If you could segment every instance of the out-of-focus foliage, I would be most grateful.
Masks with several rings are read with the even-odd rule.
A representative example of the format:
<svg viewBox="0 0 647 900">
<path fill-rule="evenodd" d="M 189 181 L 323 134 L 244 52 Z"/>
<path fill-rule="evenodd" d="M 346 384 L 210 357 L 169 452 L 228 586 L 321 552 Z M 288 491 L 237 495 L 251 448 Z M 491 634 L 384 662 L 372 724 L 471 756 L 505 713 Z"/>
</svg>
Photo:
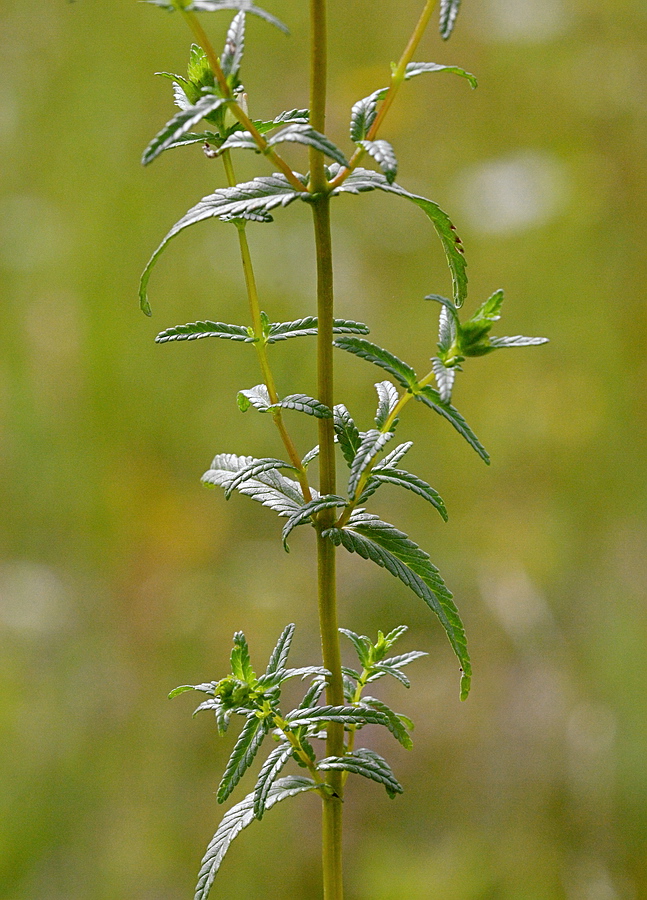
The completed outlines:
<svg viewBox="0 0 647 900">
<path fill-rule="evenodd" d="M 417 442 L 409 466 L 440 490 L 451 516 L 446 526 L 427 504 L 409 504 L 387 486 L 382 498 L 433 553 L 456 597 L 473 642 L 474 690 L 466 705 L 456 699 L 454 667 L 441 633 L 400 585 L 348 554 L 340 556 L 343 578 L 363 600 L 351 609 L 342 590 L 342 624 L 371 633 L 409 620 L 412 633 L 402 643 L 430 651 L 415 673 L 427 689 L 397 702 L 420 724 L 413 753 L 390 751 L 406 794 L 392 802 L 361 783 L 348 800 L 348 892 L 353 900 L 640 898 L 647 892 L 644 862 L 647 839 L 645 535 L 645 296 L 647 93 L 643 40 L 647 19 L 643 0 L 484 0 L 463 4 L 457 29 L 446 46 L 431 28 L 419 57 L 474 71 L 481 87 L 472 93 L 457 79 L 415 79 L 404 87 L 382 136 L 397 143 L 401 184 L 449 208 L 469 251 L 471 303 L 505 288 L 507 333 L 548 334 L 552 344 L 531 354 L 493 354 L 455 383 L 454 396 L 493 458 L 488 470 L 451 429 L 419 407 L 403 426 Z M 262 656 L 286 620 L 298 623 L 294 665 L 314 657 L 316 617 L 309 528 L 293 531 L 289 557 L 280 548 L 276 521 L 237 496 L 227 503 L 198 482 L 214 453 L 252 446 L 269 458 L 280 450 L 263 417 L 240 417 L 235 390 L 249 379 L 250 356 L 241 342 L 215 341 L 154 345 L 155 334 L 177 321 L 246 322 L 234 230 L 210 221 L 181 237 L 156 273 L 152 322 L 136 309 L 137 278 L 153 244 L 191 204 L 224 183 L 218 163 L 187 147 L 140 168 L 141 148 L 174 111 L 168 82 L 150 76 L 153 70 L 184 71 L 190 41 L 178 16 L 165 16 L 142 4 L 3 0 L 0 37 L 1 277 L 0 441 L 1 445 L 0 672 L 0 882 L 6 899 L 162 900 L 190 895 L 200 850 L 220 817 L 213 791 L 235 737 L 218 742 L 207 720 L 189 721 L 167 690 L 223 671 L 232 633 L 242 624 Z M 441 251 L 417 211 L 375 193 L 355 202 L 335 201 L 338 315 L 372 322 L 371 338 L 419 367 L 436 353 L 435 310 L 422 297 L 451 291 Z M 328 135 L 347 154 L 349 108 L 389 75 L 377 61 L 397 57 L 418 13 L 417 3 L 331 5 L 332 83 Z M 249 225 L 264 308 L 276 322 L 313 315 L 313 257 L 307 208 L 297 203 L 273 225 Z M 269 850 L 269 832 L 249 829 L 220 876 L 217 897 L 236 885 L 241 898 L 313 897 L 318 885 L 318 833 L 304 830 L 301 810 L 286 806 L 270 813 L 285 837 L 272 861 L 284 874 L 281 888 L 268 892 L 261 862 Z M 247 53 L 253 56 L 260 28 L 269 47 L 245 84 L 254 119 L 306 105 L 306 5 L 277 0 L 270 9 L 290 26 L 294 40 L 256 20 L 248 24 Z M 354 387 L 353 412 L 361 429 L 372 427 L 375 378 L 350 355 L 338 354 L 339 370 Z M 282 393 L 316 391 L 296 341 L 272 348 Z M 314 444 L 310 417 L 294 417 L 303 454 Z M 288 68 L 304 71 L 302 95 L 287 91 L 281 75 Z M 231 16 L 204 19 L 220 44 Z M 259 161 L 240 154 L 239 177 L 249 177 Z M 305 150 L 287 145 L 284 152 L 303 170 Z M 426 141 L 420 140 L 415 107 L 425 107 Z M 241 543 L 233 557 L 222 546 L 234 534 Z M 231 385 L 216 397 L 215 380 Z"/>
</svg>

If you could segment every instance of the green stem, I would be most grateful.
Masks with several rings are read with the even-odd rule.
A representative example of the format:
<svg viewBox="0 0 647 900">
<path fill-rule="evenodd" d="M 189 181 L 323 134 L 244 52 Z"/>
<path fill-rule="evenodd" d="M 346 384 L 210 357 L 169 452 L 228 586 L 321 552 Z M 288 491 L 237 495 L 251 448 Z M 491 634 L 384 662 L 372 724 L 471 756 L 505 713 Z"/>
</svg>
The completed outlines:
<svg viewBox="0 0 647 900">
<path fill-rule="evenodd" d="M 310 189 L 315 196 L 313 204 L 317 273 L 317 311 L 318 315 L 317 360 L 318 398 L 330 408 L 334 406 L 333 379 L 333 327 L 334 299 L 329 197 L 322 153 L 312 148 L 310 152 Z M 321 535 L 324 530 L 334 524 L 334 510 L 325 510 L 318 516 L 317 527 L 318 576 L 318 600 L 323 662 L 331 674 L 327 687 L 327 704 L 344 705 L 344 697 L 337 613 L 335 544 Z M 332 793 L 323 799 L 322 852 L 324 900 L 343 900 L 342 859 L 342 814 L 343 772 L 330 771 L 326 777 Z M 314 129 L 324 132 L 326 111 L 327 54 L 326 0 L 310 0 L 311 22 L 310 121 Z M 333 419 L 319 419 L 319 465 L 321 494 L 335 493 L 336 484 Z M 342 723 L 328 723 L 326 752 L 328 756 L 344 756 L 344 729 Z"/>
</svg>

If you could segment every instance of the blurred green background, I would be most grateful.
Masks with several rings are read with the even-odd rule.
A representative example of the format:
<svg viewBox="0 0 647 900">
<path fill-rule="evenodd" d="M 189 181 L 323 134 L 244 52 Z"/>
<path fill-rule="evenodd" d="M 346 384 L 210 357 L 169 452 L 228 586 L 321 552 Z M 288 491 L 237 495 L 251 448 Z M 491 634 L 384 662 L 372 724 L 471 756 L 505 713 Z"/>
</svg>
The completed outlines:
<svg viewBox="0 0 647 900">
<path fill-rule="evenodd" d="M 643 0 L 465 0 L 455 35 L 446 46 L 430 28 L 417 58 L 458 64 L 479 75 L 478 91 L 450 75 L 419 78 L 404 88 L 381 136 L 396 143 L 402 185 L 432 197 L 450 212 L 467 247 L 472 307 L 501 286 L 507 297 L 500 334 L 548 334 L 550 345 L 475 359 L 458 382 L 454 400 L 493 455 L 489 470 L 446 423 L 418 404 L 408 412 L 399 433 L 416 440 L 409 467 L 440 490 L 451 513 L 447 526 L 417 498 L 385 488 L 373 505 L 428 549 L 457 597 L 470 638 L 476 678 L 470 700 L 459 704 L 457 668 L 441 629 L 425 607 L 384 572 L 355 557 L 341 557 L 341 621 L 366 633 L 410 623 L 402 648 L 430 651 L 411 672 L 416 690 L 382 683 L 381 696 L 417 721 L 414 752 L 406 753 L 386 735 L 369 735 L 371 746 L 387 753 L 407 792 L 394 802 L 369 782 L 349 788 L 345 865 L 349 900 L 636 900 L 647 895 L 645 436 L 647 176 L 647 7 Z M 2 0 L 0 39 L 0 276 L 0 447 L 2 463 L 0 587 L 0 896 L 9 900 L 174 900 L 191 896 L 202 851 L 221 817 L 213 794 L 233 737 L 219 740 L 208 716 L 191 721 L 191 699 L 165 700 L 172 687 L 223 675 L 232 633 L 242 627 L 261 662 L 284 624 L 296 621 L 295 664 L 317 658 L 312 533 L 302 528 L 285 556 L 275 516 L 245 499 L 206 491 L 198 481 L 216 451 L 276 455 L 280 446 L 265 417 L 238 413 L 234 392 L 258 382 L 254 355 L 244 346 L 212 341 L 156 346 L 152 338 L 165 326 L 202 318 L 247 322 L 234 229 L 212 221 L 183 234 L 160 263 L 151 284 L 152 321 L 138 313 L 138 273 L 163 233 L 198 199 L 223 182 L 220 164 L 193 148 L 170 152 L 145 171 L 138 164 L 142 148 L 173 111 L 169 84 L 152 76 L 156 70 L 183 71 L 191 38 L 179 17 L 133 2 Z M 369 322 L 373 339 L 423 368 L 435 349 L 437 310 L 420 298 L 450 289 L 439 241 L 417 209 L 392 197 L 371 195 L 334 201 L 338 313 Z M 276 810 L 240 838 L 226 861 L 213 896 L 271 900 L 320 897 L 317 798 L 304 798 Z M 330 137 L 348 150 L 347 122 L 351 103 L 383 84 L 419 13 L 415 0 L 331 3 Z M 307 4 L 273 0 L 270 8 L 291 26 L 290 39 L 257 20 L 249 21 L 245 78 L 252 115 L 262 118 L 307 103 Z M 297 204 L 249 232 L 264 306 L 275 320 L 313 312 L 313 256 L 308 209 Z M 339 354 L 339 396 L 368 428 L 378 371 Z M 280 391 L 314 390 L 307 339 L 276 345 L 273 356 Z M 270 171 L 258 156 L 238 155 L 239 178 Z M 300 450 L 316 442 L 311 422 L 292 417 Z M 202 21 L 220 45 L 230 17 L 219 13 Z M 306 154 L 291 146 L 285 153 L 303 171 Z"/>
</svg>

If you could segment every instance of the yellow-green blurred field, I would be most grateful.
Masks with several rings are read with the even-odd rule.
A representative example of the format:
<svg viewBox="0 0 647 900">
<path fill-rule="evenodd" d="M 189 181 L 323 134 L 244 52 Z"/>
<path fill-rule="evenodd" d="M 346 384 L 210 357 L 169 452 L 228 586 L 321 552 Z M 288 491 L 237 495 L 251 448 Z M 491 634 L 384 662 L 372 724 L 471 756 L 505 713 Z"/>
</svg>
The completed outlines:
<svg viewBox="0 0 647 900">
<path fill-rule="evenodd" d="M 454 400 L 493 455 L 489 470 L 446 424 L 417 403 L 400 427 L 402 438 L 416 439 L 409 466 L 441 491 L 451 514 L 447 526 L 417 498 L 386 488 L 374 504 L 430 551 L 455 594 L 468 630 L 475 672 L 472 696 L 460 705 L 456 664 L 440 628 L 427 609 L 392 578 L 355 557 L 340 558 L 342 623 L 367 633 L 409 622 L 405 648 L 431 653 L 411 670 L 415 691 L 384 685 L 382 695 L 417 722 L 412 754 L 380 734 L 370 739 L 388 754 L 407 792 L 394 802 L 371 783 L 352 786 L 347 800 L 346 871 L 348 900 L 638 900 L 647 896 L 647 666 L 645 437 L 647 178 L 647 6 L 643 0 L 465 0 L 454 37 L 444 46 L 431 28 L 418 58 L 461 65 L 479 76 L 478 91 L 450 76 L 425 77 L 406 85 L 381 136 L 396 144 L 402 185 L 432 197 L 451 213 L 467 248 L 472 306 L 500 286 L 507 292 L 501 334 L 547 334 L 550 345 L 475 359 L 458 382 Z M 233 630 L 243 628 L 261 661 L 286 622 L 296 621 L 295 664 L 311 662 L 317 651 L 312 533 L 301 528 L 284 554 L 277 517 L 247 500 L 205 490 L 198 480 L 216 451 L 276 455 L 280 446 L 265 417 L 239 414 L 234 393 L 258 382 L 254 356 L 245 346 L 213 341 L 156 346 L 152 338 L 166 326 L 202 318 L 247 322 L 234 229 L 212 221 L 185 232 L 163 258 L 151 282 L 152 321 L 137 311 L 137 278 L 151 250 L 174 221 L 223 180 L 220 165 L 194 148 L 175 150 L 144 171 L 140 151 L 173 111 L 168 82 L 152 77 L 156 70 L 183 71 L 191 38 L 180 19 L 143 4 L 97 0 L 0 0 L 0 342 L 0 452 L 2 463 L 0 578 L 0 897 L 4 900 L 176 900 L 191 897 L 200 857 L 222 814 L 213 796 L 232 737 L 220 740 L 208 716 L 191 721 L 191 699 L 165 700 L 170 688 L 223 675 Z M 442 250 L 422 214 L 395 198 L 371 195 L 334 201 L 338 313 L 369 322 L 373 340 L 422 367 L 435 351 L 437 311 L 421 297 L 450 290 Z M 319 894 L 318 801 L 307 797 L 275 811 L 240 837 L 224 866 L 213 899 L 310 900 Z M 419 13 L 415 0 L 332 2 L 329 136 L 348 151 L 347 122 L 351 103 L 383 84 Z M 249 22 L 244 76 L 253 117 L 307 105 L 307 3 L 273 0 L 270 8 L 291 26 L 290 39 L 257 20 Z M 297 203 L 268 224 L 248 227 L 264 306 L 275 320 L 313 313 L 313 256 L 308 209 Z M 368 428 L 378 371 L 338 355 L 339 396 Z M 315 390 L 306 339 L 277 345 L 272 356 L 283 392 Z M 271 171 L 252 153 L 237 161 L 240 179 Z M 300 450 L 316 443 L 311 422 L 294 416 Z M 203 19 L 219 45 L 230 17 L 222 14 Z M 289 147 L 285 155 L 303 171 L 306 153 Z"/>
</svg>

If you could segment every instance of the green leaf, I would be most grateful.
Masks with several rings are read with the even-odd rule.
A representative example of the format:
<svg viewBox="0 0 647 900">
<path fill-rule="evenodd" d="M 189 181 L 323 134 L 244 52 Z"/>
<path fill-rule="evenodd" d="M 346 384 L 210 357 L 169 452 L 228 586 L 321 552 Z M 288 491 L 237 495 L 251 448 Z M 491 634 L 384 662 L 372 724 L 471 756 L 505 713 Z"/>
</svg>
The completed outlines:
<svg viewBox="0 0 647 900">
<path fill-rule="evenodd" d="M 483 322 L 492 324 L 500 319 L 504 295 L 503 289 L 500 289 L 495 292 L 479 306 L 470 318 L 469 322 L 474 323 L 478 323 Z"/>
<path fill-rule="evenodd" d="M 439 321 L 439 334 L 438 347 L 440 352 L 444 355 L 448 354 L 456 344 L 457 340 L 457 321 L 447 308 L 443 307 L 440 312 Z"/>
<path fill-rule="evenodd" d="M 192 86 L 198 90 L 204 87 L 213 87 L 215 84 L 215 78 L 206 52 L 198 43 L 192 43 L 190 50 L 189 62 L 187 69 L 187 77 Z"/>
<path fill-rule="evenodd" d="M 152 314 L 147 297 L 147 287 L 151 272 L 157 260 L 172 239 L 188 227 L 209 218 L 217 218 L 227 222 L 242 218 L 259 217 L 261 221 L 271 221 L 270 210 L 278 206 L 286 206 L 299 198 L 311 203 L 311 196 L 307 191 L 301 192 L 294 189 L 283 175 L 278 174 L 254 179 L 232 187 L 222 188 L 205 197 L 174 225 L 153 254 L 143 273 L 140 286 L 140 307 L 148 315 Z M 298 176 L 303 182 L 305 188 L 305 178 Z"/>
<path fill-rule="evenodd" d="M 403 788 L 395 777 L 389 765 L 383 758 L 373 751 L 366 749 L 360 749 L 340 757 L 327 757 L 319 762 L 316 769 L 324 771 L 331 770 L 347 771 L 364 777 L 384 785 L 390 797 L 394 797 L 396 793 L 403 793 Z"/>
<path fill-rule="evenodd" d="M 303 497 L 299 484 L 273 470 L 263 473 L 256 478 L 245 481 L 238 489 L 239 493 L 246 495 L 277 512 L 279 516 L 288 517 L 294 514 L 303 504 Z M 202 480 L 206 484 L 219 486 L 226 488 L 232 477 L 244 467 L 248 466 L 254 461 L 254 457 L 244 457 L 231 454 L 220 454 L 215 457 L 209 470 L 203 475 Z"/>
<path fill-rule="evenodd" d="M 293 747 L 287 742 L 281 742 L 268 756 L 260 771 L 254 791 L 254 817 L 260 820 L 265 812 L 267 796 L 272 785 L 293 754 Z"/>
<path fill-rule="evenodd" d="M 207 143 L 217 148 L 221 145 L 222 141 L 219 134 L 209 131 L 197 133 L 189 132 L 182 135 L 167 147 L 167 150 L 185 146 Z"/>
<path fill-rule="evenodd" d="M 354 497 L 362 475 L 369 466 L 374 458 L 383 448 L 386 444 L 393 436 L 392 432 L 385 433 L 374 429 L 369 429 L 363 436 L 351 466 L 348 488 L 349 496 Z"/>
<path fill-rule="evenodd" d="M 369 667 L 372 647 L 372 643 L 366 635 L 360 635 L 350 630 L 343 628 L 338 628 L 339 632 L 345 635 L 352 642 L 362 666 Z"/>
<path fill-rule="evenodd" d="M 490 337 L 489 344 L 491 349 L 496 349 L 512 347 L 541 345 L 547 343 L 550 339 L 542 337 L 526 337 L 518 335 L 516 336 Z"/>
<path fill-rule="evenodd" d="M 295 624 L 289 624 L 282 632 L 271 654 L 266 670 L 266 675 L 271 675 L 284 668 L 286 664 L 290 649 L 295 629 Z"/>
<path fill-rule="evenodd" d="M 466 265 L 462 243 L 450 218 L 436 203 L 423 197 L 410 193 L 397 184 L 390 184 L 383 174 L 358 167 L 343 183 L 332 192 L 333 197 L 343 192 L 360 193 L 378 189 L 404 197 L 420 207 L 432 223 L 442 243 L 452 277 L 454 299 L 457 306 L 462 306 L 467 294 L 467 280 Z M 334 179 L 339 170 L 332 165 L 329 176 Z"/>
<path fill-rule="evenodd" d="M 302 466 L 306 469 L 309 463 L 319 456 L 319 445 L 317 445 L 305 455 L 302 460 Z"/>
<path fill-rule="evenodd" d="M 441 400 L 445 403 L 450 402 L 457 369 L 456 367 L 446 367 L 439 358 L 435 357 L 431 359 L 432 366 Z"/>
<path fill-rule="evenodd" d="M 256 15 L 279 29 L 289 35 L 289 30 L 286 25 L 277 18 L 265 10 L 255 5 L 249 0 L 194 0 L 188 7 L 189 10 L 201 12 L 217 12 L 223 10 L 237 10 Z"/>
<path fill-rule="evenodd" d="M 314 129 L 308 124 L 293 123 L 288 125 L 277 134 L 272 136 L 267 142 L 271 147 L 284 142 L 295 142 L 310 146 L 323 153 L 343 166 L 349 166 L 348 161 L 340 149 L 324 135 Z"/>
<path fill-rule="evenodd" d="M 318 323 L 317 317 L 310 316 L 290 322 L 271 323 L 267 340 L 268 344 L 294 337 L 317 335 Z M 369 327 L 361 323 L 343 319 L 333 319 L 333 334 L 369 334 Z"/>
<path fill-rule="evenodd" d="M 178 112 L 153 139 L 144 152 L 142 159 L 142 164 L 147 165 L 168 148 L 184 134 L 189 131 L 198 122 L 210 113 L 229 101 L 210 92 L 199 98 L 196 103 Z"/>
<path fill-rule="evenodd" d="M 471 668 L 463 625 L 453 600 L 438 570 L 431 562 L 428 554 L 395 527 L 368 513 L 355 513 L 343 529 L 330 529 L 323 533 L 337 545 L 342 544 L 350 553 L 357 553 L 363 558 L 374 562 L 399 579 L 425 602 L 436 614 L 444 628 L 454 651 L 462 667 L 461 698 L 465 699 L 469 691 Z"/>
<path fill-rule="evenodd" d="M 334 346 L 375 364 L 384 369 L 396 378 L 399 383 L 407 389 L 415 387 L 417 383 L 416 373 L 411 367 L 393 354 L 364 339 L 343 336 L 334 341 Z"/>
<path fill-rule="evenodd" d="M 426 386 L 416 394 L 416 398 L 448 420 L 485 462 L 488 466 L 490 462 L 489 455 L 461 414 L 450 404 L 442 400 L 439 393 L 430 386 Z"/>
<path fill-rule="evenodd" d="M 275 117 L 272 123 L 273 126 L 277 126 L 285 123 L 304 124 L 308 124 L 310 116 L 310 111 L 307 109 L 294 109 L 292 110 L 284 111 Z"/>
<path fill-rule="evenodd" d="M 339 404 L 334 407 L 334 426 L 335 434 L 343 455 L 349 467 L 351 466 L 361 442 L 360 434 L 354 421 L 343 404 Z"/>
<path fill-rule="evenodd" d="M 407 725 L 412 728 L 412 723 L 405 717 L 396 713 L 383 702 L 375 698 L 368 696 L 363 696 L 361 703 L 371 709 L 373 709 L 382 714 L 387 720 L 387 727 L 402 746 L 406 749 L 412 749 L 413 743 L 407 731 Z"/>
<path fill-rule="evenodd" d="M 391 144 L 385 140 L 377 140 L 371 141 L 364 139 L 357 142 L 378 164 L 382 170 L 389 184 L 393 183 L 397 174 L 398 165 L 394 150 Z"/>
<path fill-rule="evenodd" d="M 391 468 L 396 466 L 397 464 L 411 448 L 413 445 L 413 441 L 408 441 L 399 445 L 374 466 L 373 473 L 375 473 L 384 468 Z"/>
<path fill-rule="evenodd" d="M 225 45 L 220 60 L 221 68 L 225 76 L 237 76 L 240 68 L 244 50 L 245 22 L 245 12 L 241 10 L 233 19 L 228 30 Z"/>
<path fill-rule="evenodd" d="M 404 685 L 407 689 L 410 688 L 410 680 L 397 668 L 390 667 L 389 665 L 380 663 L 375 665 L 373 674 L 367 679 L 367 683 L 373 682 L 386 675 L 390 675 Z"/>
<path fill-rule="evenodd" d="M 356 143 L 365 139 L 377 115 L 377 103 L 385 97 L 389 88 L 383 88 L 375 91 L 368 96 L 358 101 L 353 105 L 351 113 L 350 130 L 350 136 L 352 141 Z"/>
<path fill-rule="evenodd" d="M 319 678 L 311 684 L 298 707 L 300 709 L 306 709 L 310 707 L 315 706 L 326 687 L 326 682 L 325 678 Z"/>
<path fill-rule="evenodd" d="M 459 67 L 450 65 L 440 65 L 435 63 L 419 62 L 412 62 L 407 65 L 405 73 L 405 80 L 408 80 L 416 76 L 424 73 L 446 71 L 457 75 L 466 78 L 474 90 L 478 85 L 477 79 L 474 75 Z"/>
<path fill-rule="evenodd" d="M 282 408 L 291 409 L 311 415 L 317 418 L 332 418 L 333 414 L 329 407 L 317 400 L 304 394 L 294 394 L 287 396 L 276 403 L 270 405 L 268 409 Z"/>
<path fill-rule="evenodd" d="M 231 655 L 231 666 L 234 677 L 250 685 L 256 683 L 256 676 L 251 664 L 248 645 L 244 634 L 241 630 L 234 634 L 234 645 Z"/>
<path fill-rule="evenodd" d="M 246 389 L 238 391 L 238 404 L 240 409 L 244 412 L 252 406 L 261 412 L 267 412 L 271 407 L 271 401 L 268 390 L 265 384 L 259 384 L 250 389 Z"/>
<path fill-rule="evenodd" d="M 261 720 L 254 714 L 247 718 L 228 762 L 217 792 L 217 801 L 222 804 L 229 796 L 253 761 L 268 730 L 267 720 Z"/>
<path fill-rule="evenodd" d="M 347 502 L 344 498 L 334 495 L 324 495 L 314 499 L 307 503 L 291 516 L 285 525 L 282 534 L 283 546 L 288 553 L 289 549 L 287 542 L 287 538 L 294 528 L 312 519 L 313 516 L 325 509 L 348 506 Z"/>
<path fill-rule="evenodd" d="M 194 340 L 209 337 L 213 337 L 250 343 L 254 341 L 254 337 L 249 332 L 248 327 L 205 320 L 172 327 L 164 330 L 155 339 L 155 343 L 163 343 L 171 341 Z"/>
<path fill-rule="evenodd" d="M 440 0 L 440 33 L 442 38 L 446 40 L 451 36 L 459 10 L 461 0 Z"/>
<path fill-rule="evenodd" d="M 171 699 L 183 693 L 194 690 L 196 688 L 192 685 L 181 685 L 172 690 L 168 695 L 168 698 Z"/>
<path fill-rule="evenodd" d="M 420 651 L 413 651 L 393 657 L 383 660 L 383 665 L 387 665 L 392 668 L 399 668 L 428 655 L 427 653 Z"/>
<path fill-rule="evenodd" d="M 383 466 L 378 470 L 374 469 L 366 486 L 369 491 L 373 479 L 379 483 L 390 483 L 414 492 L 433 505 L 446 522 L 448 518 L 447 510 L 439 493 L 423 480 L 404 470 Z M 366 490 L 358 502 L 364 503 L 366 497 Z"/>
<path fill-rule="evenodd" d="M 399 394 L 397 388 L 389 381 L 385 381 L 374 384 L 378 395 L 378 405 L 375 417 L 375 424 L 378 429 L 382 429 L 399 401 Z"/>
<path fill-rule="evenodd" d="M 259 475 L 267 471 L 285 468 L 294 470 L 294 467 L 282 460 L 273 458 L 265 458 L 256 460 L 248 466 L 240 470 L 237 474 L 227 485 L 225 489 L 225 498 L 229 499 L 233 491 L 239 488 L 240 485 L 251 478 L 255 478 Z"/>
<path fill-rule="evenodd" d="M 368 724 L 377 724 L 389 727 L 388 716 L 379 711 L 358 706 L 324 706 L 292 710 L 286 717 L 291 726 L 316 724 L 322 722 L 335 722 L 357 726 L 362 726 Z"/>
<path fill-rule="evenodd" d="M 226 812 L 203 858 L 195 894 L 195 900 L 206 900 L 223 859 L 231 844 L 241 831 L 255 820 L 254 793 L 250 793 L 239 803 Z M 295 795 L 315 789 L 317 786 L 312 779 L 300 776 L 288 776 L 274 782 L 268 790 L 264 805 L 265 810 L 269 809 L 277 803 Z"/>
<path fill-rule="evenodd" d="M 225 141 L 221 145 L 218 152 L 220 154 L 227 150 L 241 149 L 252 150 L 256 152 L 260 152 L 258 145 L 251 132 L 244 130 L 238 130 L 229 135 Z"/>
</svg>

